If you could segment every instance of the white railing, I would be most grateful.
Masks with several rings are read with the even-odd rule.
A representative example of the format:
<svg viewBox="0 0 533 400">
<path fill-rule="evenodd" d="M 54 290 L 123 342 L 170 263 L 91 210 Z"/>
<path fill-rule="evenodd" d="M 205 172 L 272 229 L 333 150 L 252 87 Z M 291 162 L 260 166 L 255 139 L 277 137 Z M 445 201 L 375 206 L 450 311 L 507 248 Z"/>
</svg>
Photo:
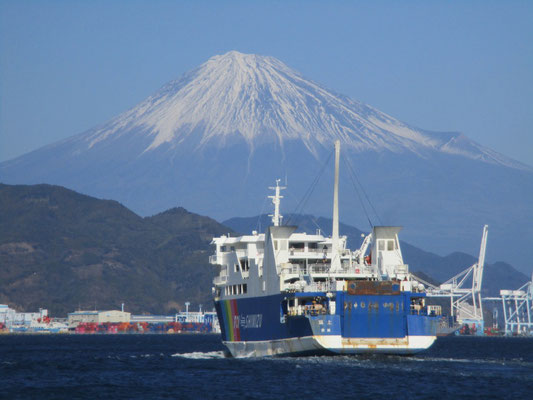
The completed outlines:
<svg viewBox="0 0 533 400">
<path fill-rule="evenodd" d="M 306 285 L 304 290 L 307 291 L 320 292 L 324 292 L 331 291 L 336 289 L 329 280 L 324 282 L 314 282 L 308 285 Z"/>
<path fill-rule="evenodd" d="M 428 315 L 433 316 L 438 316 L 442 314 L 442 311 L 441 306 L 435 305 L 428 305 L 427 307 L 427 311 Z"/>
<path fill-rule="evenodd" d="M 307 256 L 305 257 L 312 258 L 321 259 L 325 256 L 323 251 L 315 250 L 310 250 L 306 251 L 305 249 L 289 249 L 289 255 L 291 256 L 295 256 L 297 252 L 297 257 L 302 257 L 302 255 Z M 332 253 L 326 253 L 326 257 L 330 258 L 331 254 Z"/>
<path fill-rule="evenodd" d="M 303 248 L 290 248 L 289 251 L 290 255 L 293 255 L 295 253 L 304 253 L 305 251 L 305 249 Z"/>
<path fill-rule="evenodd" d="M 291 274 L 295 275 L 306 274 L 306 269 L 298 264 L 294 264 L 286 263 L 281 266 L 281 273 L 287 275 Z"/>
<path fill-rule="evenodd" d="M 303 265 L 287 263 L 282 265 L 279 269 L 280 272 L 285 275 L 291 275 L 324 274 L 328 274 L 330 271 L 330 267 L 331 267 L 329 263 L 321 263 L 309 264 L 307 267 Z M 356 264 L 351 265 L 351 267 L 349 263 L 343 263 L 340 272 L 341 274 L 370 275 L 373 273 L 372 267 L 365 266 L 361 266 Z"/>
<path fill-rule="evenodd" d="M 310 264 L 309 266 L 309 270 L 311 274 L 323 274 L 328 273 L 330 268 L 330 264 Z"/>
</svg>

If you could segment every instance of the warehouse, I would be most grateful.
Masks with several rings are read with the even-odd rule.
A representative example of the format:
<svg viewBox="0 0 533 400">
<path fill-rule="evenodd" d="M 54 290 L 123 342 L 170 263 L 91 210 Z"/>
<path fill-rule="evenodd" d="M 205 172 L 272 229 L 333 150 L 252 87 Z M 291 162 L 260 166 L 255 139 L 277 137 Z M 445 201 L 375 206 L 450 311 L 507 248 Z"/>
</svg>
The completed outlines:
<svg viewBox="0 0 533 400">
<path fill-rule="evenodd" d="M 118 310 L 99 311 L 93 310 L 95 311 L 78 311 L 68 314 L 68 322 L 69 328 L 73 328 L 77 327 L 81 323 L 94 323 L 98 324 L 107 323 L 118 323 L 125 322 L 129 323 L 131 318 L 131 313 Z"/>
</svg>

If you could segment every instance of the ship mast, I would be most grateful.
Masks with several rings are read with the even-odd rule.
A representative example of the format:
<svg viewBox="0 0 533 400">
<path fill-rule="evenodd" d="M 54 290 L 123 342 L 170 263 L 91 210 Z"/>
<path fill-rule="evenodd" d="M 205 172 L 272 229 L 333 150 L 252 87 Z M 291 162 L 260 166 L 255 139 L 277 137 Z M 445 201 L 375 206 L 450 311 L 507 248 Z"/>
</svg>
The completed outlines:
<svg viewBox="0 0 533 400">
<path fill-rule="evenodd" d="M 340 143 L 340 141 L 336 139 L 335 144 L 335 171 L 334 188 L 333 211 L 332 238 L 332 245 L 331 268 L 331 272 L 337 272 L 341 270 L 341 264 L 339 252 L 339 221 L 338 198 L 339 174 Z"/>
<path fill-rule="evenodd" d="M 280 179 L 276 179 L 276 186 L 274 187 L 269 187 L 269 189 L 274 190 L 275 190 L 275 195 L 273 196 L 268 196 L 268 198 L 272 199 L 272 202 L 274 206 L 274 214 L 272 214 L 268 215 L 273 218 L 272 219 L 273 226 L 280 226 L 283 216 L 279 214 L 281 213 L 279 212 L 280 200 L 284 197 L 280 195 L 280 190 L 285 189 L 287 188 L 285 187 L 279 186 Z"/>
</svg>

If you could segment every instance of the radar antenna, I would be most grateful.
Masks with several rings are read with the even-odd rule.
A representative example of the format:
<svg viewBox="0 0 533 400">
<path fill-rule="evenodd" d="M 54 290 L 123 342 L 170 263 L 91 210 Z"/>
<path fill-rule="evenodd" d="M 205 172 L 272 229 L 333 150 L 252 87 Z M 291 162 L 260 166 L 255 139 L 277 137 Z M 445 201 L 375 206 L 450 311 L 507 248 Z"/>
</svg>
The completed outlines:
<svg viewBox="0 0 533 400">
<path fill-rule="evenodd" d="M 280 179 L 276 179 L 276 186 L 274 187 L 269 187 L 269 189 L 274 190 L 275 190 L 275 195 L 273 196 L 268 196 L 268 198 L 272 199 L 272 202 L 274 206 L 274 214 L 269 214 L 269 217 L 272 217 L 272 222 L 274 226 L 279 226 L 281 225 L 281 221 L 283 217 L 280 213 L 279 208 L 280 204 L 280 200 L 284 197 L 280 195 L 280 190 L 286 189 L 286 187 L 280 186 L 279 185 Z"/>
</svg>

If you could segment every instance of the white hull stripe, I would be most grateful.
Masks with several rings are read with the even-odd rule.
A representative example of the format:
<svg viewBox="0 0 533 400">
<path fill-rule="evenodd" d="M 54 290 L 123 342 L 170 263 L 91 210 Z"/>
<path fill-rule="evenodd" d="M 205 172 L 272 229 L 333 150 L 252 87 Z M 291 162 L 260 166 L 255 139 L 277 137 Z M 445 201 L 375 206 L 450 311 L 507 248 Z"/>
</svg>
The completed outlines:
<svg viewBox="0 0 533 400">
<path fill-rule="evenodd" d="M 312 336 L 266 341 L 231 342 L 227 341 L 224 343 L 234 357 L 255 357 L 296 354 L 301 353 L 317 353 L 328 351 L 333 353 L 344 354 L 378 353 L 389 354 L 414 354 L 430 347 L 436 339 L 436 336 L 408 336 L 404 338 L 395 339 L 371 338 L 343 338 L 339 335 L 330 335 L 326 336 Z"/>
</svg>

